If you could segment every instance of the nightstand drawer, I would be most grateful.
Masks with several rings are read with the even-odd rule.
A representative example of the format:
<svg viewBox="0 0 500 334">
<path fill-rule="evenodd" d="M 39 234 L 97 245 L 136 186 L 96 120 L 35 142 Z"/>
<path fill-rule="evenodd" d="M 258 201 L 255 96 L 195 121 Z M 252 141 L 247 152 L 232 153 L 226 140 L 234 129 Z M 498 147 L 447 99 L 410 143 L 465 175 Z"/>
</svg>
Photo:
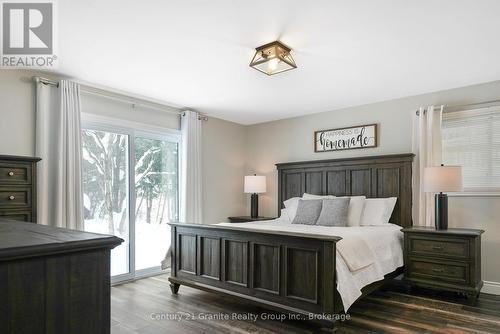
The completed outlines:
<svg viewBox="0 0 500 334">
<path fill-rule="evenodd" d="M 22 208 L 31 206 L 31 187 L 12 187 L 8 188 L 4 187 L 0 187 L 0 208 Z"/>
<path fill-rule="evenodd" d="M 409 249 L 410 255 L 427 255 L 447 257 L 451 258 L 468 259 L 470 255 L 469 248 L 469 240 L 460 238 L 434 238 L 426 236 L 411 235 L 409 238 Z"/>
<path fill-rule="evenodd" d="M 408 273 L 410 278 L 414 278 L 450 282 L 465 285 L 469 283 L 469 265 L 468 263 L 436 261 L 432 261 L 425 259 L 410 258 L 408 265 Z"/>
<path fill-rule="evenodd" d="M 9 184 L 15 184 L 26 185 L 31 184 L 31 175 L 32 171 L 31 169 L 31 165 L 19 163 L 0 163 L 0 184 L 4 185 Z"/>
</svg>

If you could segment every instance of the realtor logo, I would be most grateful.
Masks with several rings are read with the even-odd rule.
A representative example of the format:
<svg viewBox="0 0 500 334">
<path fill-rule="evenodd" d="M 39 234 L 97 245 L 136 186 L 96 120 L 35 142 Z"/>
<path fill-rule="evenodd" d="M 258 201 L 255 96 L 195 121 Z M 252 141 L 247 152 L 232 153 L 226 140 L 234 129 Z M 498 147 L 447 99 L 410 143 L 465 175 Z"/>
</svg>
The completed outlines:
<svg viewBox="0 0 500 334">
<path fill-rule="evenodd" d="M 57 58 L 54 54 L 54 19 L 53 2 L 47 2 L 28 3 L 20 2 L 6 2 L 2 4 L 2 59 L 1 66 L 6 67 L 54 67 L 54 62 Z"/>
</svg>

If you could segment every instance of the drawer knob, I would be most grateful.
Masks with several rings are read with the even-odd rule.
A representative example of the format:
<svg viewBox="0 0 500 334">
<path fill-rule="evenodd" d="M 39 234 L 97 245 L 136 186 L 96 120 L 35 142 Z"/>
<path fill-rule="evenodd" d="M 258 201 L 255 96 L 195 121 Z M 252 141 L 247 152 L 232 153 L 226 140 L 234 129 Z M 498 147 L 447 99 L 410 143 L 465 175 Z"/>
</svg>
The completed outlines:
<svg viewBox="0 0 500 334">
<path fill-rule="evenodd" d="M 433 268 L 432 271 L 438 273 L 443 273 L 444 271 L 444 269 L 440 268 Z"/>
<path fill-rule="evenodd" d="M 13 171 L 9 171 L 8 175 L 10 176 L 14 176 L 14 172 Z"/>
<path fill-rule="evenodd" d="M 443 250 L 443 246 L 433 246 L 432 249 L 435 250 Z"/>
<path fill-rule="evenodd" d="M 10 197 L 9 195 L 9 200 L 15 200 L 15 196 L 11 195 Z"/>
</svg>

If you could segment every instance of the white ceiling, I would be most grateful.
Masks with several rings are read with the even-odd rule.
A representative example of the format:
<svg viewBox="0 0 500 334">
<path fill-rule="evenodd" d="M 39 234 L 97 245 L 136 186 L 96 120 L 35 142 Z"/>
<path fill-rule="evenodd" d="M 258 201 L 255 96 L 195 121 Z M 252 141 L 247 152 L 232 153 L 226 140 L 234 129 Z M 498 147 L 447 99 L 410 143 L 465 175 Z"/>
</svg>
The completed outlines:
<svg viewBox="0 0 500 334">
<path fill-rule="evenodd" d="M 244 124 L 251 124 L 369 103 L 500 79 L 500 0 L 367 0 L 363 1 L 343 0 L 279 0 L 180 0 L 176 1 L 74 0 L 58 0 L 59 72 L 81 80 L 153 98 L 176 105 L 189 107 L 213 116 Z M 255 47 L 279 39 L 291 47 L 299 69 L 269 77 L 248 67 Z"/>
</svg>

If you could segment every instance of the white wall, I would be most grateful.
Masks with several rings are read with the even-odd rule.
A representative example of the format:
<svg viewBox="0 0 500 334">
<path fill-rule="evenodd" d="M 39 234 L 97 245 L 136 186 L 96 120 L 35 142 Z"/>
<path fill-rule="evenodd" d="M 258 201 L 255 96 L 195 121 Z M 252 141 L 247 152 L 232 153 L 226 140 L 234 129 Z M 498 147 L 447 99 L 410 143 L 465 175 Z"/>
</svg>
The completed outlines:
<svg viewBox="0 0 500 334">
<path fill-rule="evenodd" d="M 260 214 L 274 216 L 278 215 L 276 163 L 306 160 L 343 158 L 347 157 L 402 153 L 411 152 L 411 118 L 417 107 L 433 104 L 453 105 L 488 101 L 500 98 L 500 80 L 496 82 L 428 94 L 328 112 L 249 126 L 247 130 L 247 173 L 256 173 L 268 176 L 268 192 L 260 196 Z M 496 256 L 500 253 L 500 225 L 498 221 L 500 214 L 500 197 L 454 197 L 449 200 L 450 220 L 451 226 L 483 229 L 487 232 L 483 235 L 483 280 L 500 282 L 500 270 Z M 378 148 L 322 153 L 314 153 L 313 132 L 316 130 L 364 124 L 379 123 L 379 144 Z"/>
</svg>

